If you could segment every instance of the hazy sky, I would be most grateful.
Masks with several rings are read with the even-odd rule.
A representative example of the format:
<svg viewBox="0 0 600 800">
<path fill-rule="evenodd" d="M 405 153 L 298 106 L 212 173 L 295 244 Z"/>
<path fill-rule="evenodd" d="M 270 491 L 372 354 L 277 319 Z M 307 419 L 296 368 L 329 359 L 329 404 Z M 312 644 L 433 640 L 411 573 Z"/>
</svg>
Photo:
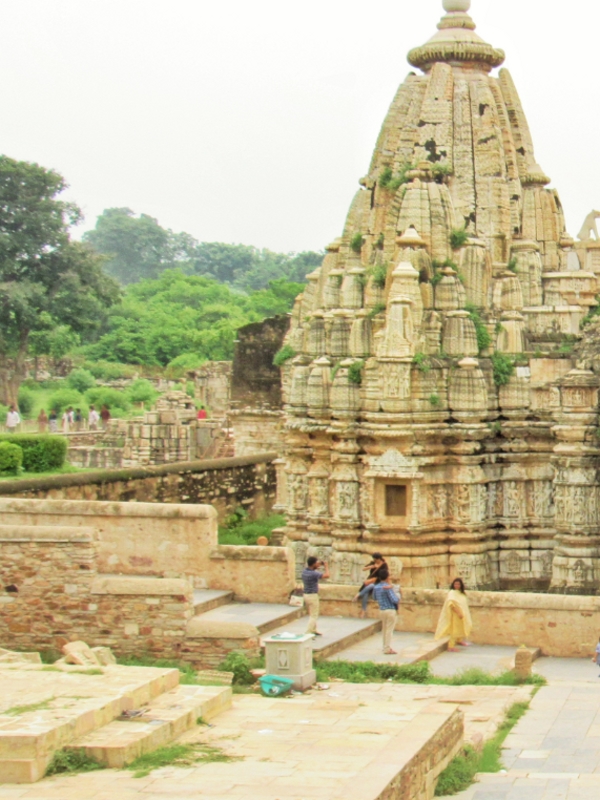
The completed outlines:
<svg viewBox="0 0 600 800">
<path fill-rule="evenodd" d="M 71 187 L 69 195 L 83 207 L 88 228 L 105 207 L 123 206 L 157 217 L 162 225 L 190 233 L 201 240 L 245 243 L 284 251 L 322 248 L 340 233 L 358 180 L 367 170 L 380 125 L 395 92 L 408 73 L 407 51 L 429 39 L 442 12 L 441 0 L 210 0 L 0 0 L 0 151 L 14 158 L 32 160 L 63 173 Z M 560 192 L 570 232 L 575 236 L 587 211 L 600 206 L 600 144 L 599 61 L 600 3 L 596 0 L 473 0 L 471 11 L 483 39 L 504 49 L 531 127 L 538 161 Z"/>
</svg>

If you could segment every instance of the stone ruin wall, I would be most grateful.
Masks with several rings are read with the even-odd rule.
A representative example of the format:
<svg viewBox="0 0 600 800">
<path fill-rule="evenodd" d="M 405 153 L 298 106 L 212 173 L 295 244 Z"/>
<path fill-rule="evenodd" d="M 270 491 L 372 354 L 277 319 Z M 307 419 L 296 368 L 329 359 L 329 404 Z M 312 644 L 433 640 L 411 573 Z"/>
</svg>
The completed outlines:
<svg viewBox="0 0 600 800">
<path fill-rule="evenodd" d="M 247 457 L 188 462 L 145 468 L 135 468 L 50 476 L 42 478 L 7 480 L 0 482 L 0 497 L 77 500 L 167 504 L 206 504 L 214 507 L 221 523 L 239 508 L 243 508 L 252 519 L 271 513 L 276 497 L 276 453 L 267 453 Z"/>
<path fill-rule="evenodd" d="M 360 584 L 366 553 L 382 551 L 405 586 L 443 587 L 457 574 L 473 589 L 518 589 L 594 594 L 600 585 L 600 524 L 598 412 L 598 379 L 590 359 L 577 359 L 570 353 L 582 334 L 579 326 L 597 300 L 600 260 L 586 255 L 594 243 L 577 245 L 567 233 L 559 196 L 535 158 L 531 136 L 512 78 L 506 69 L 492 75 L 505 56 L 474 34 L 475 25 L 465 11 L 471 3 L 445 0 L 446 14 L 430 42 L 408 54 L 413 71 L 399 89 L 382 128 L 368 173 L 351 205 L 342 236 L 328 247 L 322 266 L 308 276 L 308 287 L 297 301 L 286 341 L 297 355 L 282 367 L 287 452 L 278 465 L 278 508 L 287 514 L 287 540 L 295 550 L 298 570 L 309 553 L 328 559 L 336 584 Z M 516 363 L 509 380 L 501 377 L 508 358 Z"/>
</svg>

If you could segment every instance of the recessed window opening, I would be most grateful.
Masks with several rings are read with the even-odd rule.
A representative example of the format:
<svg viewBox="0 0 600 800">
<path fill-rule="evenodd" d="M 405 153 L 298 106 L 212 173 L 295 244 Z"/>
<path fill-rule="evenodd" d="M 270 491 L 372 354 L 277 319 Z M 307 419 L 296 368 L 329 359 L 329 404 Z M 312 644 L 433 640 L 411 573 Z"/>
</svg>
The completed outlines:
<svg viewBox="0 0 600 800">
<path fill-rule="evenodd" d="M 407 505 L 407 487 L 404 485 L 393 485 L 385 485 L 385 510 L 386 516 L 395 517 L 405 517 Z"/>
</svg>

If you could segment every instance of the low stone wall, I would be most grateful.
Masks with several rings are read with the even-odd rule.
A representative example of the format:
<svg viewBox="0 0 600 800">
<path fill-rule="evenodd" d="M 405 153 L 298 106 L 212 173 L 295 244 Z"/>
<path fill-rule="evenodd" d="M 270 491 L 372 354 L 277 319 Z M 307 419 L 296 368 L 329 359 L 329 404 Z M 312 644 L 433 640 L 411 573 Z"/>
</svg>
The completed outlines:
<svg viewBox="0 0 600 800">
<path fill-rule="evenodd" d="M 0 496 L 78 500 L 161 503 L 205 504 L 214 506 L 221 521 L 239 507 L 244 508 L 252 518 L 269 513 L 275 501 L 276 479 L 274 462 L 277 457 L 276 453 L 265 453 L 260 455 L 179 463 L 150 467 L 106 470 L 0 482 Z"/>
<path fill-rule="evenodd" d="M 18 525 L 1 525 L 0 530 L 0 578 L 4 592 L 0 597 L 0 642 L 3 647 L 24 650 L 58 649 L 70 640 L 87 638 L 90 630 L 95 627 L 96 609 L 91 602 L 90 589 L 95 576 L 95 531 L 88 527 L 69 527 L 40 529 L 32 526 Z"/>
<path fill-rule="evenodd" d="M 171 579 L 129 578 L 98 576 L 91 586 L 91 591 L 96 607 L 93 640 L 94 645 L 108 646 L 119 656 L 150 654 L 155 658 L 179 658 L 189 621 L 193 616 L 193 587 L 188 581 Z M 89 632 L 85 641 L 90 640 Z"/>
<path fill-rule="evenodd" d="M 286 603 L 295 584 L 294 565 L 294 552 L 289 548 L 263 546 L 232 546 L 222 545 L 213 549 L 210 554 L 210 588 L 234 591 L 236 600 L 270 603 Z"/>
<path fill-rule="evenodd" d="M 470 639 L 479 644 L 540 647 L 545 656 L 578 657 L 592 656 L 600 631 L 600 597 L 533 593 L 487 592 L 469 591 L 467 594 L 474 626 Z M 447 592 L 443 590 L 408 588 L 403 590 L 396 629 L 417 632 L 431 632 L 435 630 L 441 609 Z M 353 601 L 357 587 L 322 584 L 321 589 L 321 614 L 358 617 L 360 605 Z M 370 602 L 368 616 L 376 618 L 378 614 L 375 604 Z"/>
<path fill-rule="evenodd" d="M 76 528 L 83 526 L 95 530 L 95 566 L 98 573 L 171 577 L 186 577 L 198 588 L 208 586 L 210 564 L 209 553 L 217 544 L 217 523 L 215 510 L 211 506 L 139 503 L 109 503 L 90 501 L 40 500 L 0 498 L 0 518 L 5 524 L 37 526 L 38 532 L 45 526 Z"/>
</svg>

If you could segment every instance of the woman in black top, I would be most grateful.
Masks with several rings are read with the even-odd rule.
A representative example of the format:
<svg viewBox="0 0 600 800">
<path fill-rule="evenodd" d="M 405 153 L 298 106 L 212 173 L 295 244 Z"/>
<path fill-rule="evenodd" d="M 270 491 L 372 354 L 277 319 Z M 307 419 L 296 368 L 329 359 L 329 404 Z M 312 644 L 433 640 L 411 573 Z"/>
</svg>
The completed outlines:
<svg viewBox="0 0 600 800">
<path fill-rule="evenodd" d="M 371 562 L 363 569 L 369 569 L 369 574 L 362 585 L 357 595 L 355 596 L 354 601 L 361 601 L 362 608 L 360 613 L 361 619 L 366 616 L 368 602 L 375 583 L 379 580 L 380 570 L 388 570 L 387 564 L 381 553 L 373 553 Z"/>
</svg>

